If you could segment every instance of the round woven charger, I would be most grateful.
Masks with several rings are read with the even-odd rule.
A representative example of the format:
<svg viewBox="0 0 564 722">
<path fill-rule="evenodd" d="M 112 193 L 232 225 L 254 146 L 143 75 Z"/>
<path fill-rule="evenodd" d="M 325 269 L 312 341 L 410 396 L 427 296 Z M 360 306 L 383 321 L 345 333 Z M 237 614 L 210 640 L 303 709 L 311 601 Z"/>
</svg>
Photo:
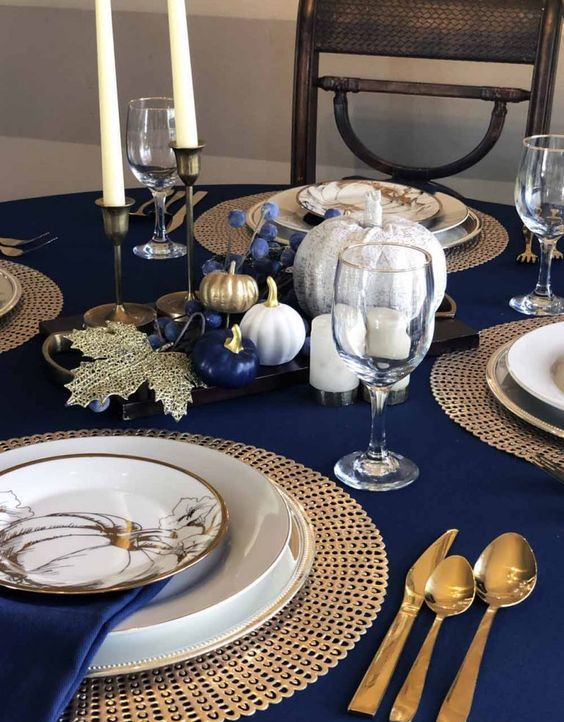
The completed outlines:
<svg viewBox="0 0 564 722">
<path fill-rule="evenodd" d="M 63 308 L 63 296 L 59 287 L 49 277 L 27 266 L 7 261 L 0 261 L 0 267 L 14 276 L 20 281 L 22 288 L 22 296 L 16 307 L 8 314 L 0 319 L 0 353 L 18 347 L 37 334 L 40 321 L 57 317 Z"/>
<path fill-rule="evenodd" d="M 291 460 L 255 447 L 213 438 L 153 430 L 83 430 L 40 435 L 0 442 L 0 451 L 49 440 L 94 436 L 121 435 L 149 436 L 191 442 L 221 451 L 257 468 L 294 497 L 306 511 L 315 529 L 316 556 L 313 570 L 305 586 L 289 605 L 256 631 L 217 651 L 191 661 L 136 674 L 85 680 L 63 717 L 62 722 L 170 722 L 234 720 L 264 709 L 312 683 L 343 659 L 375 619 L 382 605 L 387 585 L 387 559 L 381 535 L 362 507 L 335 483 L 318 473 Z"/>
<path fill-rule="evenodd" d="M 509 413 L 494 397 L 488 389 L 486 379 L 486 368 L 491 355 L 503 345 L 538 327 L 552 323 L 554 319 L 543 319 L 539 318 L 513 322 L 488 328 L 480 332 L 480 345 L 478 349 L 441 356 L 434 364 L 431 375 L 431 387 L 434 397 L 448 416 L 465 429 L 489 445 L 534 463 L 536 456 L 541 452 L 548 458 L 561 463 L 564 455 L 564 443 L 556 437 L 537 429 Z"/>
<path fill-rule="evenodd" d="M 228 240 L 231 239 L 231 252 L 242 253 L 247 249 L 252 234 L 248 228 L 234 229 L 229 226 L 227 219 L 229 211 L 238 208 L 247 211 L 258 202 L 265 201 L 272 197 L 272 191 L 239 198 L 223 202 L 201 215 L 195 223 L 195 235 L 198 242 L 205 248 L 216 255 L 226 253 Z M 508 245 L 508 234 L 503 225 L 492 216 L 473 210 L 481 219 L 483 226 L 482 233 L 474 240 L 446 251 L 447 261 L 447 269 L 449 273 L 466 270 L 488 262 L 502 253 Z"/>
</svg>

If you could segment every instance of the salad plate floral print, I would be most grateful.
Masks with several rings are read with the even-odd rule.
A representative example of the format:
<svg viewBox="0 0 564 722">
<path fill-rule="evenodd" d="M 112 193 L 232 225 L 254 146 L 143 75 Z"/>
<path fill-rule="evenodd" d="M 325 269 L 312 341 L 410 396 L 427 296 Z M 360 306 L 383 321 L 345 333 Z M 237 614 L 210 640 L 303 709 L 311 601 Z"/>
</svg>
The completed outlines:
<svg viewBox="0 0 564 722">
<path fill-rule="evenodd" d="M 123 456 L 97 454 L 47 458 L 0 472 L 0 585 L 34 592 L 75 594 L 113 591 L 141 586 L 174 575 L 201 560 L 217 546 L 227 530 L 227 511 L 222 499 L 208 483 L 188 471 L 154 460 Z"/>
</svg>

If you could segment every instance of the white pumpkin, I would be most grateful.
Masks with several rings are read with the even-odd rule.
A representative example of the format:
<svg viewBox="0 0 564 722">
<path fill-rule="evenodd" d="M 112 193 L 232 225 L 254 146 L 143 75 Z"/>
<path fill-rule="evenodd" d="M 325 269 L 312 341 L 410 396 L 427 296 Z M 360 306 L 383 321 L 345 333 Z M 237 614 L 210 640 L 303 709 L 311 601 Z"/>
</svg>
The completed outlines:
<svg viewBox="0 0 564 722">
<path fill-rule="evenodd" d="M 267 280 L 269 292 L 267 300 L 252 307 L 243 317 L 240 326 L 243 337 L 252 340 L 257 348 L 260 364 L 266 366 L 272 366 L 286 363 L 294 359 L 301 349 L 305 340 L 305 326 L 302 318 L 291 306 L 279 303 L 277 296 L 277 287 L 274 280 L 270 276 Z"/>
<path fill-rule="evenodd" d="M 351 245 L 366 242 L 397 242 L 412 246 L 417 246 L 431 253 L 435 288 L 434 292 L 435 310 L 439 307 L 443 299 L 446 288 L 447 277 L 445 253 L 440 243 L 431 232 L 419 224 L 403 220 L 385 223 L 383 227 L 375 226 L 366 227 L 347 217 L 338 217 L 323 222 L 308 233 L 298 248 L 294 262 L 293 273 L 295 291 L 301 308 L 309 315 L 314 317 L 331 311 L 333 296 L 333 284 L 339 255 L 343 249 Z"/>
</svg>

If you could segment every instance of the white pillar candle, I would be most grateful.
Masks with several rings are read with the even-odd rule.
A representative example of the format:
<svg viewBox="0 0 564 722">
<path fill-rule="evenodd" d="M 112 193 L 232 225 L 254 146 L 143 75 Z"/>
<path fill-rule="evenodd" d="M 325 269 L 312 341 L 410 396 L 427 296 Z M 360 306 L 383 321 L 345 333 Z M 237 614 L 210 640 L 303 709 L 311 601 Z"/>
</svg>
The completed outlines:
<svg viewBox="0 0 564 722">
<path fill-rule="evenodd" d="M 99 97 L 103 190 L 104 206 L 123 206 L 125 202 L 124 180 L 118 99 L 112 18 L 111 0 L 95 0 Z"/>
<path fill-rule="evenodd" d="M 407 321 L 404 315 L 398 310 L 383 307 L 370 309 L 367 314 L 367 355 L 380 359 L 401 360 L 408 358 L 411 345 L 411 340 L 407 332 Z"/>
<path fill-rule="evenodd" d="M 310 384 L 315 388 L 321 391 L 337 393 L 351 391 L 357 388 L 359 384 L 358 376 L 351 372 L 339 356 L 334 343 L 332 332 L 331 314 L 324 314 L 313 319 L 311 329 L 310 364 Z"/>
<path fill-rule="evenodd" d="M 168 14 L 175 112 L 176 134 L 176 143 L 179 148 L 192 148 L 198 146 L 198 136 L 190 52 L 185 0 L 168 0 Z"/>
<path fill-rule="evenodd" d="M 386 308 L 373 308 L 367 314 L 368 327 L 367 342 L 367 354 L 380 359 L 401 360 L 405 359 L 409 356 L 411 341 L 407 331 L 407 321 L 404 315 L 398 310 Z M 410 377 L 409 374 L 391 387 L 391 391 L 401 391 L 409 385 Z"/>
</svg>

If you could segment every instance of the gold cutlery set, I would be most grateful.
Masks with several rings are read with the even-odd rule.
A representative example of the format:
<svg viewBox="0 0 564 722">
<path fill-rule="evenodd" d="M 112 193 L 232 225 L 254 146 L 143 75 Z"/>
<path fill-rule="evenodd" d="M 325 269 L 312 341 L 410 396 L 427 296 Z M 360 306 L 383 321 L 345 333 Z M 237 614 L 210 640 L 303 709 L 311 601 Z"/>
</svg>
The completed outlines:
<svg viewBox="0 0 564 722">
<path fill-rule="evenodd" d="M 493 540 L 482 552 L 473 569 L 465 558 L 457 555 L 446 556 L 459 530 L 449 530 L 435 541 L 418 559 L 407 574 L 403 599 L 400 609 L 361 682 L 349 706 L 349 711 L 373 716 L 379 708 L 416 617 L 424 602 L 435 614 L 435 620 L 403 685 L 394 702 L 389 718 L 391 722 L 411 722 L 416 715 L 423 692 L 428 669 L 437 637 L 444 620 L 448 617 L 460 614 L 470 608 L 476 595 L 488 605 L 474 638 L 438 714 L 437 722 L 466 722 L 470 713 L 482 658 L 493 619 L 500 608 L 518 604 L 528 597 L 533 590 L 537 579 L 537 565 L 533 551 L 524 537 L 515 533 L 506 533 Z"/>
<path fill-rule="evenodd" d="M 9 257 L 19 257 L 26 254 L 48 245 L 58 238 L 49 232 L 47 232 L 30 239 L 22 239 L 6 237 L 0 237 L 0 254 Z"/>
</svg>

